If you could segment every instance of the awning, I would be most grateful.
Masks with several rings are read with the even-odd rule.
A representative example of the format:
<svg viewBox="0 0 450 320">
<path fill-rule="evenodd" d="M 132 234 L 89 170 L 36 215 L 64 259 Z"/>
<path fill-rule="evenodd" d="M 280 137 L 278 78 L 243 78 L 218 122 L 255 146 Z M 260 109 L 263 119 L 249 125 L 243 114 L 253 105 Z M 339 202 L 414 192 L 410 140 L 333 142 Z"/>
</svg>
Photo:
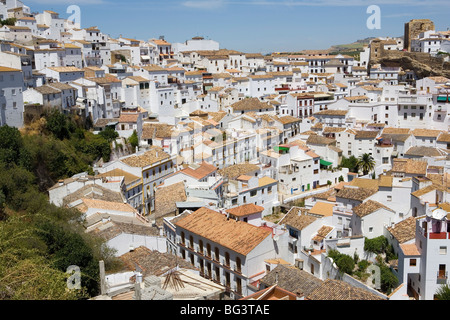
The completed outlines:
<svg viewBox="0 0 450 320">
<path fill-rule="evenodd" d="M 275 151 L 279 153 L 287 151 L 288 153 L 289 149 L 288 147 L 275 146 L 277 147 L 274 147 L 274 151 Z"/>
<path fill-rule="evenodd" d="M 320 164 L 324 166 L 328 166 L 332 165 L 332 162 L 329 162 L 325 160 L 321 159 L 320 160 Z"/>
<path fill-rule="evenodd" d="M 147 60 L 150 60 L 150 57 L 147 55 L 143 55 L 142 57 L 141 55 L 141 60 L 145 60 L 143 61 Z"/>
</svg>

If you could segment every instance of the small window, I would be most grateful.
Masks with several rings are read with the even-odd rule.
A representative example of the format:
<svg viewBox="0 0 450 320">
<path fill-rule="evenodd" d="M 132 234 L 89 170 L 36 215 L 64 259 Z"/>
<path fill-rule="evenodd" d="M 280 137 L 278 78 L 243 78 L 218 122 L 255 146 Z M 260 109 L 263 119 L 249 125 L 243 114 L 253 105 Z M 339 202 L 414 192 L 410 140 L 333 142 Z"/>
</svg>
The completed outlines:
<svg viewBox="0 0 450 320">
<path fill-rule="evenodd" d="M 415 259 L 410 259 L 410 266 L 416 266 L 417 262 L 417 260 Z"/>
<path fill-rule="evenodd" d="M 441 246 L 439 249 L 439 254 L 442 255 L 446 255 L 447 253 L 447 247 L 445 246 Z"/>
</svg>

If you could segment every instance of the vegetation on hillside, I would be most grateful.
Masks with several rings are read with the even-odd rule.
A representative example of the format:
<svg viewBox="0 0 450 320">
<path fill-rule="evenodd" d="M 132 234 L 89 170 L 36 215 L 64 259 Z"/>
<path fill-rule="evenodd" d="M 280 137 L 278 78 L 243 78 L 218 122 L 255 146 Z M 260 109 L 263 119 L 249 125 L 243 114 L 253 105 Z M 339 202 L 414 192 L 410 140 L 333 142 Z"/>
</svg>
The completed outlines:
<svg viewBox="0 0 450 320">
<path fill-rule="evenodd" d="M 99 283 L 98 260 L 105 260 L 107 268 L 113 260 L 112 250 L 106 247 L 103 241 L 85 233 L 80 212 L 76 210 L 57 207 L 49 203 L 46 190 L 58 180 L 83 171 L 91 171 L 92 162 L 102 157 L 107 160 L 111 151 L 109 141 L 100 135 L 95 135 L 81 127 L 71 118 L 56 112 L 52 112 L 21 132 L 18 129 L 6 126 L 0 127 L 0 299 L 52 299 L 84 299 L 98 294 Z M 68 290 L 67 281 L 70 274 L 66 273 L 68 266 L 79 266 L 81 273 L 81 290 Z"/>
</svg>

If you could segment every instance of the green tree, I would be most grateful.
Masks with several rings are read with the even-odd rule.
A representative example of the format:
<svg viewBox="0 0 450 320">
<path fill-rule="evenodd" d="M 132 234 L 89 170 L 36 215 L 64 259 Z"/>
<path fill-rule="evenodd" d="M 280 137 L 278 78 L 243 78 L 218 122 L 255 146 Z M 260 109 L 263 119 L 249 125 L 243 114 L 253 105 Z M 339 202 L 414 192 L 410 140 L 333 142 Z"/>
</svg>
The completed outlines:
<svg viewBox="0 0 450 320">
<path fill-rule="evenodd" d="M 388 267 L 383 264 L 377 264 L 378 267 L 380 267 L 380 276 L 381 290 L 386 293 L 389 294 L 391 293 L 393 289 L 397 287 L 398 283 L 399 282 L 397 277 L 393 274 L 389 267 Z"/>
<path fill-rule="evenodd" d="M 109 126 L 104 130 L 99 133 L 100 137 L 101 136 L 107 141 L 110 143 L 118 138 L 119 136 L 118 132 L 113 128 Z"/>
<path fill-rule="evenodd" d="M 136 130 L 134 130 L 132 135 L 130 136 L 128 140 L 134 151 L 139 145 L 139 140 Z"/>
<path fill-rule="evenodd" d="M 443 285 L 441 285 L 438 289 L 435 295 L 435 299 L 438 300 L 450 300 L 450 286 L 447 284 Z"/>
<path fill-rule="evenodd" d="M 355 266 L 355 262 L 354 258 L 348 255 L 340 253 L 339 251 L 333 249 L 328 251 L 328 257 L 332 258 L 334 262 L 338 268 L 341 273 L 346 273 L 350 275 L 352 274 Z"/>
<path fill-rule="evenodd" d="M 70 137 L 69 120 L 66 115 L 65 115 L 58 110 L 54 109 L 46 114 L 46 129 L 51 133 L 57 138 L 61 140 L 65 139 Z"/>
<path fill-rule="evenodd" d="M 357 173 L 358 169 L 357 164 L 358 160 L 356 157 L 352 156 L 348 157 L 350 158 L 343 157 L 341 162 L 340 167 L 347 168 L 348 168 L 350 172 Z"/>
<path fill-rule="evenodd" d="M 358 169 L 362 171 L 364 176 L 365 175 L 366 175 L 373 170 L 374 170 L 375 166 L 375 162 L 374 158 L 370 155 L 366 153 L 365 153 L 358 158 L 357 165 Z"/>
</svg>

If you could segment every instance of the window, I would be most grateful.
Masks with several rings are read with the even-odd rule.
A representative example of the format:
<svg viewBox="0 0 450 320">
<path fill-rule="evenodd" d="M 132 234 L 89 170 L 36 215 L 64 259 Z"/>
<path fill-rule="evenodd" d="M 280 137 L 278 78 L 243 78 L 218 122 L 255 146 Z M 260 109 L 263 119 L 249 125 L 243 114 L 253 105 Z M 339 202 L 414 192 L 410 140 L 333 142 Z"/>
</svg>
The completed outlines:
<svg viewBox="0 0 450 320">
<path fill-rule="evenodd" d="M 441 246 L 439 249 L 439 254 L 442 255 L 446 255 L 447 253 L 447 247 L 445 246 Z"/>
<path fill-rule="evenodd" d="M 410 266 L 416 266 L 417 262 L 416 259 L 410 259 Z"/>
</svg>

